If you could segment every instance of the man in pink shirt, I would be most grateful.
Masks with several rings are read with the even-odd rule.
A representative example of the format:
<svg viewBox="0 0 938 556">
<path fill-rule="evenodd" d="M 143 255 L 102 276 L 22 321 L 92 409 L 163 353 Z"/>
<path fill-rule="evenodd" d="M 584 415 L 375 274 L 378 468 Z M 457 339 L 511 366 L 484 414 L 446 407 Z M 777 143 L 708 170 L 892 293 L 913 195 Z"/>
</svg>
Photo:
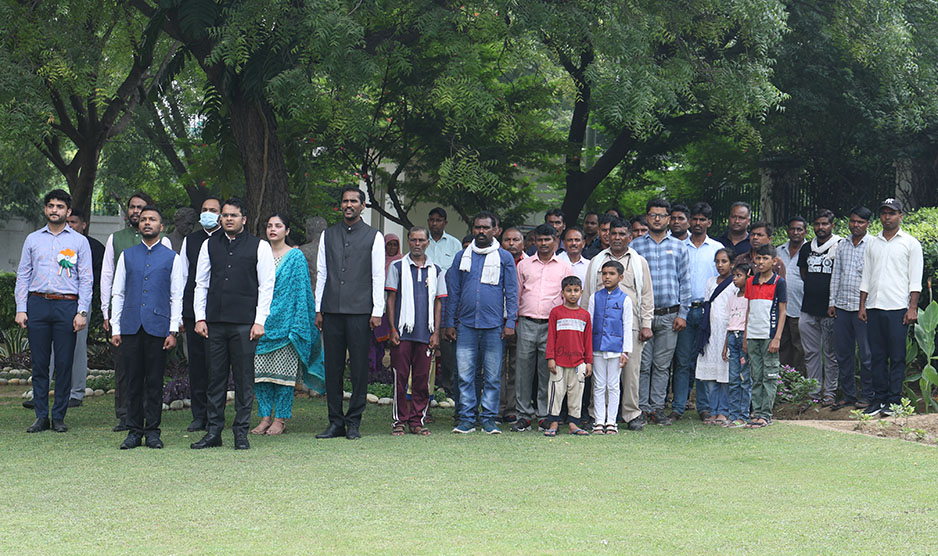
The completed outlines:
<svg viewBox="0 0 938 556">
<path fill-rule="evenodd" d="M 517 264 L 519 300 L 518 321 L 516 329 L 517 345 L 515 386 L 517 421 L 510 431 L 521 432 L 529 429 L 535 415 L 540 425 L 548 416 L 548 390 L 550 375 L 546 359 L 546 346 L 549 314 L 552 309 L 562 303 L 562 279 L 573 274 L 572 266 L 555 256 L 556 231 L 550 224 L 542 224 L 535 229 L 536 255 L 522 260 Z M 532 402 L 535 376 L 537 380 L 536 409 Z"/>
</svg>

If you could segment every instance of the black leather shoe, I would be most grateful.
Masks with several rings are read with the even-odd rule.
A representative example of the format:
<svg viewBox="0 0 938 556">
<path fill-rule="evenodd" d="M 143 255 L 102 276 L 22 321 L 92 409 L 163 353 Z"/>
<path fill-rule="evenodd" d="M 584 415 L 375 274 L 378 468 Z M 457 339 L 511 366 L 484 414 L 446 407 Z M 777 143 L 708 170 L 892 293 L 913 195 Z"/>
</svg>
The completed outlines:
<svg viewBox="0 0 938 556">
<path fill-rule="evenodd" d="M 50 429 L 50 422 L 48 418 L 37 418 L 32 425 L 27 428 L 26 431 L 28 433 L 35 433 L 43 431 Z"/>
<path fill-rule="evenodd" d="M 120 446 L 121 450 L 133 449 L 141 445 L 142 436 L 134 433 L 129 433 Z"/>
<path fill-rule="evenodd" d="M 22 402 L 22 406 L 25 408 L 29 409 L 33 409 L 35 408 L 35 404 L 33 400 L 26 400 Z"/>
<path fill-rule="evenodd" d="M 346 435 L 346 431 L 344 427 L 337 425 L 333 423 L 330 423 L 325 431 L 315 436 L 318 439 L 327 439 L 340 437 Z"/>
<path fill-rule="evenodd" d="M 146 436 L 145 441 L 147 447 L 153 449 L 162 449 L 164 446 L 159 434 L 154 433 Z"/>
<path fill-rule="evenodd" d="M 350 440 L 360 439 L 361 435 L 359 431 L 359 425 L 351 424 L 347 426 L 346 438 Z"/>
<path fill-rule="evenodd" d="M 206 425 L 204 421 L 197 420 L 193 420 L 187 428 L 187 431 L 190 432 L 202 431 L 206 430 Z"/>
<path fill-rule="evenodd" d="M 75 398 L 70 398 L 68 403 L 68 407 L 70 408 L 79 407 L 83 405 L 83 401 L 81 399 Z"/>
<path fill-rule="evenodd" d="M 67 432 L 68 429 L 63 420 L 57 420 L 53 419 L 51 428 L 54 432 L 61 433 Z"/>
<path fill-rule="evenodd" d="M 246 433 L 239 434 L 235 434 L 234 439 L 234 450 L 249 450 L 250 446 Z"/>
<path fill-rule="evenodd" d="M 213 447 L 218 447 L 222 446 L 222 440 L 221 436 L 217 434 L 208 433 L 203 436 L 202 439 L 190 445 L 190 449 L 201 449 Z"/>
<path fill-rule="evenodd" d="M 129 431 L 130 429 L 129 425 L 123 419 L 118 422 L 119 423 L 112 428 L 113 433 L 114 432 L 122 432 Z"/>
</svg>

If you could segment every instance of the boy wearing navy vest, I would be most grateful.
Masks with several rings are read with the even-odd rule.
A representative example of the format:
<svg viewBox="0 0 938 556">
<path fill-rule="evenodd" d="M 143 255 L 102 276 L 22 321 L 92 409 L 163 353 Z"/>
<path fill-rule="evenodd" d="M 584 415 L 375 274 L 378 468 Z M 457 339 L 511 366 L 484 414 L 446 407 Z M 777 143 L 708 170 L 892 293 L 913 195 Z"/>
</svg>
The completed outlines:
<svg viewBox="0 0 938 556">
<path fill-rule="evenodd" d="M 162 408 L 163 376 L 167 351 L 176 346 L 176 336 L 181 320 L 183 291 L 185 279 L 179 256 L 171 249 L 160 243 L 160 234 L 162 230 L 162 215 L 156 207 L 148 206 L 140 211 L 138 228 L 142 236 L 142 242 L 126 249 L 120 254 L 115 272 L 112 291 L 112 344 L 120 349 L 120 355 L 127 378 L 127 419 L 130 430 L 120 449 L 131 449 L 138 446 L 145 437 L 148 448 L 163 448 L 159 430 Z"/>
<path fill-rule="evenodd" d="M 593 398 L 595 423 L 593 429 L 593 434 L 618 434 L 616 420 L 619 402 L 621 369 L 625 366 L 633 349 L 632 340 L 632 327 L 633 309 L 631 299 L 618 287 L 625 269 L 619 261 L 608 261 L 601 266 L 601 278 L 604 289 L 595 292 L 589 301 L 588 310 L 592 319 L 592 337 L 594 358 L 593 367 Z"/>
</svg>

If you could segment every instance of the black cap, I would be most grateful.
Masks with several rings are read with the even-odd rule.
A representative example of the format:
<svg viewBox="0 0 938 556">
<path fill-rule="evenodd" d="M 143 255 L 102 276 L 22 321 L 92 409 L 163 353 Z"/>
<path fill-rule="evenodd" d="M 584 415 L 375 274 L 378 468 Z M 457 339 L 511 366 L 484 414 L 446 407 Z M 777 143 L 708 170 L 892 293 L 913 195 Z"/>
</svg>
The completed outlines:
<svg viewBox="0 0 938 556">
<path fill-rule="evenodd" d="M 902 203 L 900 200 L 893 198 L 887 198 L 881 203 L 880 208 L 889 208 L 896 211 L 901 213 L 903 209 Z"/>
</svg>

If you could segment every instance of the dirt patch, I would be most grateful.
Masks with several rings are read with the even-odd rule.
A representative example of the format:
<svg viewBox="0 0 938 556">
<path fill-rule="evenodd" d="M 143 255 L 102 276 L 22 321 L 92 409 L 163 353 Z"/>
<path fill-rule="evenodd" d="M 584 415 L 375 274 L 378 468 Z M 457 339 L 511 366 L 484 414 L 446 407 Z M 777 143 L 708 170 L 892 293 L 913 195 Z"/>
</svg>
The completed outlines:
<svg viewBox="0 0 938 556">
<path fill-rule="evenodd" d="M 774 418 L 782 420 L 818 420 L 831 421 L 855 420 L 851 414 L 854 406 L 848 406 L 837 410 L 833 410 L 829 407 L 823 407 L 819 404 L 814 404 L 807 407 L 803 407 L 796 404 L 777 404 L 773 410 Z"/>
<path fill-rule="evenodd" d="M 895 438 L 932 445 L 938 445 L 938 414 L 925 414 L 902 418 L 891 417 L 866 421 L 849 420 L 816 420 L 802 419 L 786 420 L 791 423 L 820 429 L 854 433 L 887 438 Z"/>
</svg>

